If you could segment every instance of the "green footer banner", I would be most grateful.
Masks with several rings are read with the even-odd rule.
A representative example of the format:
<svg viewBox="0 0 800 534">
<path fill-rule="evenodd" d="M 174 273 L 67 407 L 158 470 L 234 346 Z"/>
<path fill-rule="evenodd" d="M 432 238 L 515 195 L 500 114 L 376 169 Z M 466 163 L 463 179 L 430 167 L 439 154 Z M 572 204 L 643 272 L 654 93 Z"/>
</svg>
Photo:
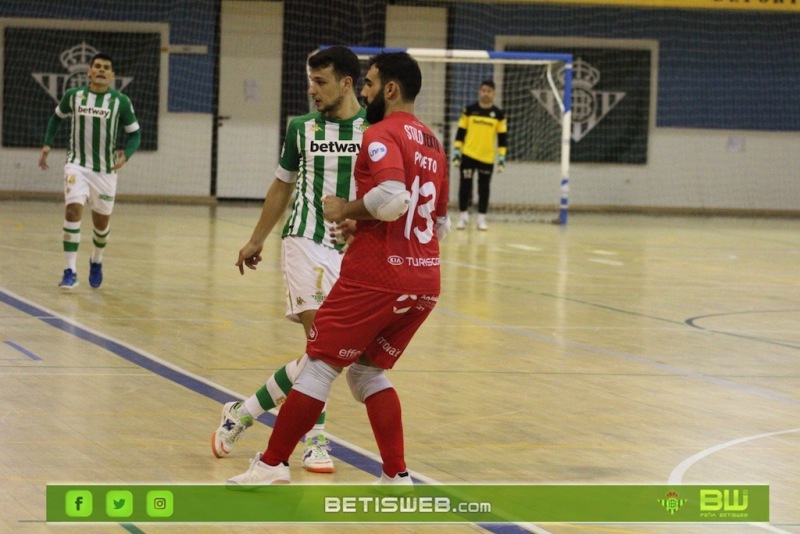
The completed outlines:
<svg viewBox="0 0 800 534">
<path fill-rule="evenodd" d="M 222 485 L 69 485 L 53 484 L 47 486 L 47 522 L 253 523 L 562 523 L 606 523 L 769 522 L 769 487 L 765 485 L 427 485 L 403 486 L 343 485 L 286 485 L 257 487 L 239 487 L 238 491 Z"/>
</svg>

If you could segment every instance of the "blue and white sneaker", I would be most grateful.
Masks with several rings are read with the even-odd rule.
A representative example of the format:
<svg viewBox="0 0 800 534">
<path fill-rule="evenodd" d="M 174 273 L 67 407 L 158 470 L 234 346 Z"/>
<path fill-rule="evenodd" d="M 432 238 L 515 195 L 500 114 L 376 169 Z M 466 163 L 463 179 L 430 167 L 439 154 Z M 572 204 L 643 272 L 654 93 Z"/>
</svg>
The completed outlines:
<svg viewBox="0 0 800 534">
<path fill-rule="evenodd" d="M 79 280 L 78 282 L 76 272 L 68 268 L 64 270 L 63 278 L 59 284 L 59 288 L 66 290 L 70 290 L 79 285 Z"/>
<path fill-rule="evenodd" d="M 245 430 L 254 424 L 254 419 L 251 417 L 241 417 L 236 413 L 241 404 L 240 402 L 233 401 L 223 405 L 220 425 L 217 430 L 213 433 L 211 442 L 212 452 L 217 458 L 222 458 L 230 454 L 236 442 L 242 437 Z"/>
<path fill-rule="evenodd" d="M 95 263 L 90 260 L 90 270 L 88 279 L 91 287 L 94 288 L 99 288 L 103 280 L 102 263 Z"/>
</svg>

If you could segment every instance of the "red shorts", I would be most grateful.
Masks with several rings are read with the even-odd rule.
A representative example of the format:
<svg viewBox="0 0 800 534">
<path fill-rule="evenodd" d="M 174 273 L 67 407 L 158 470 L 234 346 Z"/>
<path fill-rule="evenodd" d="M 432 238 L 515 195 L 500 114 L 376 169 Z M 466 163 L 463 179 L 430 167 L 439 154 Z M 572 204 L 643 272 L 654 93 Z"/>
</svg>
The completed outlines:
<svg viewBox="0 0 800 534">
<path fill-rule="evenodd" d="M 333 366 L 340 367 L 349 366 L 363 353 L 375 365 L 384 369 L 392 368 L 405 349 L 415 333 L 429 315 L 438 300 L 438 295 L 416 295 L 389 293 L 361 287 L 340 279 L 335 284 L 316 314 L 307 343 L 306 352 L 311 357 L 320 359 Z"/>
</svg>

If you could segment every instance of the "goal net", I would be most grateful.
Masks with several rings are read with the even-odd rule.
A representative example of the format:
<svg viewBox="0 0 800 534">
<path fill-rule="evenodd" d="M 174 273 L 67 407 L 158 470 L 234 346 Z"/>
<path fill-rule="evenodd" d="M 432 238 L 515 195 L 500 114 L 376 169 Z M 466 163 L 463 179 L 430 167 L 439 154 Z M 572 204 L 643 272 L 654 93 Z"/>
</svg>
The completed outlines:
<svg viewBox="0 0 800 534">
<path fill-rule="evenodd" d="M 571 54 L 413 48 L 377 48 L 352 46 L 352 50 L 363 60 L 382 52 L 406 51 L 419 62 L 423 77 L 422 89 L 416 101 L 415 111 L 418 117 L 434 131 L 451 153 L 459 116 L 463 107 L 476 101 L 480 82 L 492 78 L 496 86 L 495 104 L 503 110 L 507 118 L 508 144 L 505 173 L 499 175 L 496 169 L 492 179 L 490 210 L 491 217 L 530 220 L 566 224 L 568 203 L 571 123 L 572 58 Z M 457 197 L 459 176 L 457 169 L 451 169 L 451 201 Z"/>
</svg>

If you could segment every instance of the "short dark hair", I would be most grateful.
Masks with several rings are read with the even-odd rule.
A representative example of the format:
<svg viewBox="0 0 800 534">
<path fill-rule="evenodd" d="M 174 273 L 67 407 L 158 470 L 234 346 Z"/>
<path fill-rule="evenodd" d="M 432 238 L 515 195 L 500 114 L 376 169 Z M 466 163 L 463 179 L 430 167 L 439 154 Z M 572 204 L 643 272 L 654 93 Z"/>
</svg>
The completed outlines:
<svg viewBox="0 0 800 534">
<path fill-rule="evenodd" d="M 104 60 L 110 62 L 113 70 L 113 65 L 114 63 L 112 57 L 107 54 L 103 53 L 97 53 L 92 57 L 90 62 L 89 65 L 92 66 L 96 60 Z"/>
<path fill-rule="evenodd" d="M 373 66 L 378 70 L 382 85 L 391 80 L 397 82 L 400 87 L 403 100 L 413 102 L 421 90 L 422 82 L 422 75 L 417 61 L 406 52 L 381 53 L 369 59 L 369 67 Z"/>
<path fill-rule="evenodd" d="M 331 46 L 320 51 L 309 57 L 307 62 L 310 69 L 317 69 L 326 68 L 332 66 L 337 80 L 345 76 L 351 77 L 354 88 L 360 77 L 360 65 L 359 60 L 355 53 L 349 48 L 344 46 Z"/>
<path fill-rule="evenodd" d="M 486 79 L 481 82 L 480 86 L 487 86 L 493 89 L 495 89 L 495 84 L 493 80 L 491 79 Z"/>
</svg>

